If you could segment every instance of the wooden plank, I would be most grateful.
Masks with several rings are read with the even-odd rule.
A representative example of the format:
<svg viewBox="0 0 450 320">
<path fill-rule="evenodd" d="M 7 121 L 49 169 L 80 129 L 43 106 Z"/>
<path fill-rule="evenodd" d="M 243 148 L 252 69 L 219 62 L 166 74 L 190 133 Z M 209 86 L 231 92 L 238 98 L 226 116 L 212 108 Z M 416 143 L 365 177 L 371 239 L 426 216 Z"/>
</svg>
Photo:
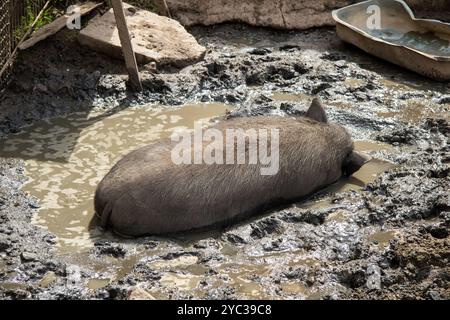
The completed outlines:
<svg viewBox="0 0 450 320">
<path fill-rule="evenodd" d="M 115 17 L 119 33 L 123 53 L 125 60 L 126 66 L 129 76 L 130 81 L 135 90 L 142 90 L 142 84 L 140 78 L 135 54 L 133 48 L 123 8 L 122 0 L 111 0 L 112 6 L 114 10 Z"/>
<path fill-rule="evenodd" d="M 29 48 L 33 46 L 37 43 L 62 30 L 66 25 L 67 21 L 70 17 L 70 15 L 65 15 L 58 18 L 54 21 L 44 26 L 33 33 L 30 38 L 22 43 L 19 47 L 20 50 L 24 50 Z M 85 15 L 91 12 L 95 9 L 104 4 L 103 3 L 87 2 L 87 3 L 80 5 L 80 12 L 81 16 Z"/>
</svg>

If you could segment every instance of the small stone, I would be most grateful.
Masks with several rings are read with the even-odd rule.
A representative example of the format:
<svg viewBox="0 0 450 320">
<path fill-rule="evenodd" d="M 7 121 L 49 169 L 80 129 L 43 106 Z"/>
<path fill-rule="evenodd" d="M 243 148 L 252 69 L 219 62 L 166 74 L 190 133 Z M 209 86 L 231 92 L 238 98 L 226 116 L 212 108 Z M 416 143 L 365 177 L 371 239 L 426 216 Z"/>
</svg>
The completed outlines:
<svg viewBox="0 0 450 320">
<path fill-rule="evenodd" d="M 29 252 L 22 252 L 21 256 L 21 260 L 24 262 L 28 262 L 37 261 L 38 259 L 37 255 L 35 253 Z"/>
<path fill-rule="evenodd" d="M 38 203 L 32 202 L 29 204 L 30 208 L 35 209 L 39 209 L 40 207 L 40 205 Z"/>
</svg>

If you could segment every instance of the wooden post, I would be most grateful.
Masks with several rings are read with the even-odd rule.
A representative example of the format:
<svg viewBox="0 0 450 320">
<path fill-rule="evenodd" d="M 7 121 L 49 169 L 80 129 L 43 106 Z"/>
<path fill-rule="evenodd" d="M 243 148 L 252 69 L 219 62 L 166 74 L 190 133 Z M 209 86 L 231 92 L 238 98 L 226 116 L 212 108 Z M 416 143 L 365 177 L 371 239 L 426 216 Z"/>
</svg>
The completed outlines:
<svg viewBox="0 0 450 320">
<path fill-rule="evenodd" d="M 126 18 L 124 13 L 122 0 L 111 0 L 112 5 L 114 12 L 117 26 L 122 47 L 123 54 L 125 59 L 126 66 L 129 76 L 130 81 L 134 89 L 141 91 L 142 89 L 142 84 L 140 79 L 139 72 L 137 64 L 135 55 L 126 21 Z"/>
</svg>

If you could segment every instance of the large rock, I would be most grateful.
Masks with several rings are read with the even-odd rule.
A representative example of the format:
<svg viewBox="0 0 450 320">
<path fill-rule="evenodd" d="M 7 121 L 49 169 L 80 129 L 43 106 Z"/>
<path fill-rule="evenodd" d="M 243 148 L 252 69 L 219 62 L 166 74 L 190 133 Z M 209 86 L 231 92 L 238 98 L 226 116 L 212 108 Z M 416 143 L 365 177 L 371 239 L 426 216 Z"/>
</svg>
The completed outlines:
<svg viewBox="0 0 450 320">
<path fill-rule="evenodd" d="M 198 24 L 209 25 L 226 22 L 241 22 L 256 26 L 262 26 L 286 29 L 305 29 L 313 27 L 328 26 L 335 25 L 331 15 L 331 10 L 355 3 L 361 1 L 353 0 L 166 0 L 172 16 L 179 21 L 185 26 L 189 26 Z M 436 10 L 449 9 L 450 5 L 450 0 L 406 0 L 412 7 L 419 10 L 430 9 Z M 162 0 L 154 0 L 162 12 L 164 12 Z"/>
<path fill-rule="evenodd" d="M 247 23 L 256 26 L 263 26 L 287 29 L 304 29 L 313 27 L 335 25 L 330 13 L 334 9 L 356 2 L 351 0 L 166 0 L 172 16 L 186 26 L 200 24 L 209 25 L 231 21 Z"/>
<path fill-rule="evenodd" d="M 191 35 L 176 21 L 163 16 L 158 15 L 148 11 L 136 8 L 128 4 L 124 3 L 126 17 L 138 63 L 144 63 L 155 62 L 160 65 L 170 65 L 181 67 L 200 60 L 204 57 L 206 51 L 204 47 L 198 44 L 195 38 Z M 122 52 L 118 30 L 116 26 L 113 10 L 111 9 L 103 15 L 95 18 L 90 21 L 87 27 L 80 32 L 79 39 L 80 43 L 93 49 L 118 58 L 122 57 Z"/>
</svg>

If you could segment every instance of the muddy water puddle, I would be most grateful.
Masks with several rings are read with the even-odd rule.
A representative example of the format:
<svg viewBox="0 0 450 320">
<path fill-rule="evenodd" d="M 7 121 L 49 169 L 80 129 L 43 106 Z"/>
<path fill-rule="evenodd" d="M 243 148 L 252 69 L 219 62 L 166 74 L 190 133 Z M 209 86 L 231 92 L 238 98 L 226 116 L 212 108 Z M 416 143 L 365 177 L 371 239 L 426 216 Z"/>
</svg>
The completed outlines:
<svg viewBox="0 0 450 320">
<path fill-rule="evenodd" d="M 44 288 L 48 288 L 51 284 L 57 280 L 57 278 L 56 274 L 52 271 L 48 272 L 44 275 L 44 276 L 39 282 L 39 287 Z"/>
<path fill-rule="evenodd" d="M 108 279 L 90 279 L 87 284 L 87 287 L 92 290 L 95 290 L 100 289 L 107 286 L 110 282 L 110 280 Z"/>
<path fill-rule="evenodd" d="M 450 105 L 448 104 L 437 105 L 430 102 L 426 102 L 422 100 L 411 99 L 411 100 L 406 101 L 405 105 L 400 107 L 400 111 L 384 112 L 380 112 L 376 114 L 379 116 L 385 118 L 396 118 L 404 122 L 412 123 L 416 124 L 423 120 L 427 118 L 443 118 L 448 121 L 450 120 Z"/>
<path fill-rule="evenodd" d="M 160 260 L 149 263 L 149 266 L 153 268 L 160 269 L 171 267 L 179 268 L 180 267 L 187 267 L 191 266 L 196 265 L 198 261 L 198 257 L 186 255 L 187 256 L 183 256 L 170 260 Z"/>
<path fill-rule="evenodd" d="M 368 236 L 367 240 L 368 240 L 382 248 L 387 246 L 391 240 L 393 240 L 397 234 L 397 232 L 395 231 L 390 230 L 386 231 L 379 231 L 374 233 L 369 236 Z"/>
<path fill-rule="evenodd" d="M 346 78 L 344 82 L 345 85 L 353 89 L 356 89 L 362 87 L 366 84 L 366 80 L 354 78 Z"/>
<path fill-rule="evenodd" d="M 207 121 L 211 118 L 224 115 L 229 106 L 221 104 L 207 104 L 203 105 L 188 105 L 174 109 L 164 109 L 160 107 L 128 109 L 113 113 L 76 113 L 64 118 L 57 118 L 44 121 L 27 128 L 22 132 L 11 136 L 3 142 L 0 156 L 25 159 L 25 173 L 29 179 L 22 189 L 40 200 L 40 210 L 33 222 L 58 236 L 58 246 L 61 252 L 76 252 L 83 248 L 89 248 L 95 239 L 101 236 L 101 231 L 90 225 L 93 215 L 93 197 L 97 184 L 116 162 L 127 153 L 158 139 L 168 137 L 177 129 L 193 129 L 194 121 L 201 120 Z"/>
<path fill-rule="evenodd" d="M 327 192 L 338 193 L 353 190 L 357 191 L 363 189 L 368 184 L 374 181 L 381 173 L 394 168 L 396 165 L 381 158 L 376 158 L 376 152 L 381 152 L 392 153 L 396 151 L 391 145 L 367 140 L 354 141 L 355 150 L 363 152 L 372 155 L 371 159 L 356 172 L 352 174 L 349 178 L 341 180 L 330 186 L 323 191 Z"/>
<path fill-rule="evenodd" d="M 346 180 L 335 184 L 329 187 L 327 191 L 336 193 L 339 192 L 343 192 L 351 190 L 359 190 L 363 189 L 366 185 L 372 182 L 377 178 L 379 174 L 395 167 L 395 165 L 389 162 L 383 160 L 377 159 L 372 159 L 367 163 L 358 171 L 356 172 Z"/>
<path fill-rule="evenodd" d="M 306 102 L 311 100 L 312 98 L 313 97 L 304 93 L 297 93 L 285 92 L 279 91 L 281 92 L 274 92 L 271 96 L 272 99 L 277 101 L 296 102 Z"/>
</svg>

